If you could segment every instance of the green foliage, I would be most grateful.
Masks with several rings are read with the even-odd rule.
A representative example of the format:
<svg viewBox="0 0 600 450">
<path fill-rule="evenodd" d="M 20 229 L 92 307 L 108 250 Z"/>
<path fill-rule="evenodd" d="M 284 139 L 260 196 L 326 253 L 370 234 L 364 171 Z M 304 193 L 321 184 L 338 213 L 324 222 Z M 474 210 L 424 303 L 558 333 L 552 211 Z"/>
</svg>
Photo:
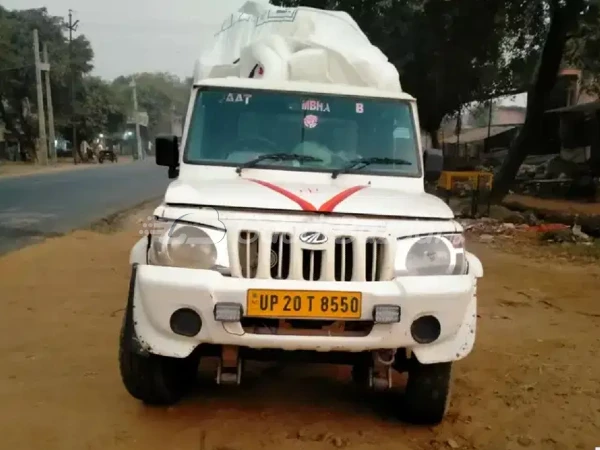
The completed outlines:
<svg viewBox="0 0 600 450">
<path fill-rule="evenodd" d="M 110 84 L 97 77 L 88 76 L 83 78 L 80 89 L 78 93 L 78 103 L 79 107 L 76 115 L 76 119 L 79 141 L 83 139 L 90 141 L 100 133 L 113 133 L 121 130 L 125 122 L 126 117 L 125 112 L 126 108 L 122 100 L 115 91 Z"/>
<path fill-rule="evenodd" d="M 600 0 L 592 0 L 588 4 L 583 14 L 578 28 L 572 35 L 567 45 L 565 57 L 565 64 L 582 69 L 584 77 L 582 81 L 582 88 L 586 91 L 592 94 L 600 95 Z"/>
<path fill-rule="evenodd" d="M 36 114 L 36 84 L 33 47 L 33 30 L 38 29 L 41 44 L 48 44 L 55 123 L 57 132 L 69 140 L 72 136 L 71 113 L 71 66 L 75 75 L 75 106 L 73 120 L 77 128 L 78 142 L 84 139 L 90 141 L 100 133 L 109 133 L 122 130 L 128 115 L 133 112 L 132 91 L 130 86 L 131 76 L 122 76 L 111 82 L 106 82 L 96 77 L 88 76 L 92 69 L 93 52 L 89 42 L 84 35 L 75 36 L 72 43 L 72 67 L 69 60 L 69 45 L 66 36 L 64 19 L 49 15 L 45 8 L 26 10 L 8 11 L 0 6 L 0 119 L 10 131 L 33 156 L 34 141 L 38 134 Z M 150 121 L 150 135 L 162 131 L 170 131 L 171 113 L 183 115 L 187 105 L 191 79 L 182 80 L 168 73 L 142 73 L 137 75 L 139 109 L 148 112 Z"/>
<path fill-rule="evenodd" d="M 18 138 L 24 148 L 31 152 L 34 147 L 33 143 L 37 134 L 35 117 L 31 115 L 36 96 L 36 85 L 33 44 L 33 30 L 38 29 L 40 42 L 48 45 L 49 58 L 51 62 L 51 77 L 55 117 L 58 123 L 65 123 L 69 110 L 69 60 L 68 43 L 63 34 L 64 23 L 62 18 L 49 15 L 45 8 L 16 11 L 9 11 L 0 6 L 0 118 L 10 132 Z M 93 52 L 90 44 L 84 36 L 79 36 L 73 42 L 73 67 L 77 73 L 84 74 L 89 73 L 92 69 Z"/>
<path fill-rule="evenodd" d="M 180 116 L 184 115 L 189 97 L 191 84 L 190 79 L 182 81 L 177 76 L 167 73 L 142 73 L 134 75 L 136 79 L 139 111 L 147 111 L 149 118 L 149 131 L 151 135 L 163 132 L 171 132 L 171 119 L 173 114 Z M 127 108 L 127 113 L 131 114 L 133 110 L 131 81 L 133 76 L 120 76 L 112 82 L 113 88 Z"/>
<path fill-rule="evenodd" d="M 459 1 L 437 0 L 312 0 L 308 1 L 280 0 L 274 3 L 284 6 L 308 6 L 346 11 L 355 19 L 374 45 L 378 46 L 398 69 L 403 88 L 418 99 L 421 125 L 427 131 L 434 135 L 444 116 L 456 114 L 462 105 L 473 101 L 523 90 L 531 79 L 543 37 L 545 14 L 543 2 L 533 2 L 493 0 L 463 0 Z"/>
<path fill-rule="evenodd" d="M 490 125 L 490 102 L 484 102 L 482 103 L 477 103 L 470 111 L 473 121 L 472 125 L 476 127 L 484 127 Z M 492 101 L 492 112 L 497 105 Z M 493 116 L 492 118 L 492 125 L 493 123 Z"/>
<path fill-rule="evenodd" d="M 508 153 L 496 177 L 492 194 L 492 201 L 499 201 L 506 195 L 521 165 L 529 153 L 543 145 L 542 137 L 544 130 L 544 122 L 545 114 L 553 99 L 553 93 L 557 84 L 558 74 L 568 52 L 569 41 L 575 36 L 585 23 L 586 17 L 591 7 L 597 5 L 597 0 L 549 0 L 546 5 L 548 13 L 548 26 L 534 79 L 528 89 L 526 118 L 523 126 L 512 143 Z"/>
</svg>

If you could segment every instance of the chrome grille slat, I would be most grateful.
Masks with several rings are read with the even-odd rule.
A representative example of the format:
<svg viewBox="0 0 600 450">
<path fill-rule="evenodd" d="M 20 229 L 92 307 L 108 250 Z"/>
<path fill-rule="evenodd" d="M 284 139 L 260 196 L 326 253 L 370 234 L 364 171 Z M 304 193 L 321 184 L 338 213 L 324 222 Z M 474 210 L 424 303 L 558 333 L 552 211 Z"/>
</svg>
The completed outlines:
<svg viewBox="0 0 600 450">
<path fill-rule="evenodd" d="M 246 235 L 245 252 L 246 259 L 245 264 L 245 269 L 246 277 L 251 277 L 251 249 L 251 242 L 248 235 Z"/>
<path fill-rule="evenodd" d="M 302 279 L 308 281 L 317 281 L 321 280 L 323 271 L 324 250 L 312 250 L 302 249 Z"/>
<path fill-rule="evenodd" d="M 352 279 L 355 268 L 354 253 L 354 247 L 355 243 L 353 238 L 348 236 L 341 236 L 336 239 L 335 250 L 335 281 L 351 281 Z"/>
<path fill-rule="evenodd" d="M 366 267 L 367 271 L 366 276 L 366 281 L 377 281 L 381 280 L 385 262 L 385 240 L 380 238 L 369 238 L 366 242 L 366 249 L 369 256 L 366 260 Z"/>
<path fill-rule="evenodd" d="M 241 238 L 241 233 L 235 232 L 228 232 L 227 237 L 228 250 L 230 257 L 230 265 L 232 277 L 239 278 L 243 277 L 241 270 L 241 263 L 239 249 L 239 241 Z"/>
<path fill-rule="evenodd" d="M 284 238 L 283 240 L 284 235 L 280 233 L 278 241 L 278 249 L 277 253 L 278 257 L 277 270 L 277 277 L 278 279 L 282 279 L 283 271 L 283 258 L 281 258 L 281 255 L 283 255 L 283 250 Z"/>
<path fill-rule="evenodd" d="M 290 254 L 291 236 L 287 233 L 273 233 L 270 237 L 270 242 L 268 247 L 265 251 L 269 253 L 263 258 L 268 259 L 269 265 L 268 275 L 264 278 L 283 279 L 288 279 L 290 271 Z M 275 258 L 276 263 L 272 266 L 271 258 Z"/>
<path fill-rule="evenodd" d="M 259 232 L 245 230 L 240 233 L 237 245 L 239 254 L 241 270 L 240 273 L 243 278 L 257 278 L 259 266 L 259 253 L 260 249 Z"/>
<path fill-rule="evenodd" d="M 371 261 L 377 261 L 377 251 L 378 247 L 376 244 L 371 246 L 372 252 Z M 376 280 L 377 264 L 371 264 L 371 274 L 370 279 L 372 280 Z"/>
<path fill-rule="evenodd" d="M 322 276 L 321 276 L 323 280 L 335 280 L 336 278 L 335 268 L 336 268 L 336 239 L 329 239 L 326 243 L 321 246 L 324 251 L 322 263 Z"/>
<path fill-rule="evenodd" d="M 297 280 L 303 280 L 303 259 L 302 248 L 298 245 L 297 236 L 292 235 L 292 239 L 290 247 L 291 258 L 290 269 L 290 279 Z"/>
<path fill-rule="evenodd" d="M 258 269 L 256 278 L 264 279 L 269 278 L 271 271 L 271 245 L 272 237 L 270 233 L 259 233 L 258 264 Z"/>
<path fill-rule="evenodd" d="M 354 244 L 352 249 L 353 253 L 353 261 L 358 262 L 357 267 L 361 268 L 361 270 L 354 270 L 352 276 L 352 281 L 361 282 L 366 281 L 366 276 L 365 269 L 366 271 L 367 261 L 366 241 L 363 237 L 358 237 L 354 239 Z"/>
<path fill-rule="evenodd" d="M 342 277 L 345 275 L 346 271 L 346 239 L 345 237 L 341 239 L 341 273 Z"/>
</svg>

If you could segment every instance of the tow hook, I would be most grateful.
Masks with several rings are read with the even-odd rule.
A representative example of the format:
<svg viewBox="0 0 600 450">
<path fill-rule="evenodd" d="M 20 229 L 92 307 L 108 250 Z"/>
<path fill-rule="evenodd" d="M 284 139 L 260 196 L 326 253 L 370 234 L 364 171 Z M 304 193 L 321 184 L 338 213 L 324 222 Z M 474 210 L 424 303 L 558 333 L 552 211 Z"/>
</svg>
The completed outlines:
<svg viewBox="0 0 600 450">
<path fill-rule="evenodd" d="M 373 359 L 373 363 L 369 370 L 369 387 L 374 390 L 382 390 L 391 389 L 392 385 L 392 366 L 395 360 L 396 351 L 394 348 L 389 350 L 380 350 L 372 352 Z"/>
<path fill-rule="evenodd" d="M 219 385 L 233 385 L 231 384 L 240 385 L 241 383 L 242 369 L 242 360 L 239 355 L 239 348 L 236 346 L 223 346 L 221 350 L 221 356 L 217 368 L 216 383 Z"/>
</svg>

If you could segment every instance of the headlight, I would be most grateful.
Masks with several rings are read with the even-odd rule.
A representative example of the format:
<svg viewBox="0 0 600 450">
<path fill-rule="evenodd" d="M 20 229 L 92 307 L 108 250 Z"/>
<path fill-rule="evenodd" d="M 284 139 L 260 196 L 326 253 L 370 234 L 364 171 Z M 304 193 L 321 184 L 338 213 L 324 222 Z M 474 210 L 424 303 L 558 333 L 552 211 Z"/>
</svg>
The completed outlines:
<svg viewBox="0 0 600 450">
<path fill-rule="evenodd" d="M 459 234 L 451 234 L 447 235 L 430 236 L 408 239 L 399 241 L 398 251 L 398 255 L 405 255 L 404 260 L 397 258 L 396 265 L 396 274 L 399 276 L 415 276 L 460 275 L 466 273 L 466 260 L 464 252 L 464 237 Z"/>
<path fill-rule="evenodd" d="M 177 267 L 200 269 L 212 269 L 215 265 L 217 261 L 217 249 L 213 240 L 206 231 L 197 226 L 186 224 L 172 224 L 163 227 L 162 233 L 153 235 L 152 240 L 151 257 L 150 259 L 152 264 Z"/>
</svg>

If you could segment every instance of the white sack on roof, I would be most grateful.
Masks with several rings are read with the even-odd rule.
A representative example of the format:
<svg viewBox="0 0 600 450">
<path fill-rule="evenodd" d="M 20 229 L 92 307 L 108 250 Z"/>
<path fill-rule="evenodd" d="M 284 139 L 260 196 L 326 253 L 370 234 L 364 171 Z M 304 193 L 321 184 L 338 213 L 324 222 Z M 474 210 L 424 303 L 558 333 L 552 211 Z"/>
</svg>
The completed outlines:
<svg viewBox="0 0 600 450">
<path fill-rule="evenodd" d="M 200 58 L 196 68 L 195 81 L 228 76 L 343 84 L 368 87 L 397 92 L 401 91 L 398 72 L 379 49 L 371 44 L 357 24 L 347 13 L 321 10 L 307 7 L 291 8 L 280 8 L 264 2 L 248 1 L 238 12 L 233 14 L 222 24 L 221 29 L 215 36 L 213 44 Z"/>
</svg>

